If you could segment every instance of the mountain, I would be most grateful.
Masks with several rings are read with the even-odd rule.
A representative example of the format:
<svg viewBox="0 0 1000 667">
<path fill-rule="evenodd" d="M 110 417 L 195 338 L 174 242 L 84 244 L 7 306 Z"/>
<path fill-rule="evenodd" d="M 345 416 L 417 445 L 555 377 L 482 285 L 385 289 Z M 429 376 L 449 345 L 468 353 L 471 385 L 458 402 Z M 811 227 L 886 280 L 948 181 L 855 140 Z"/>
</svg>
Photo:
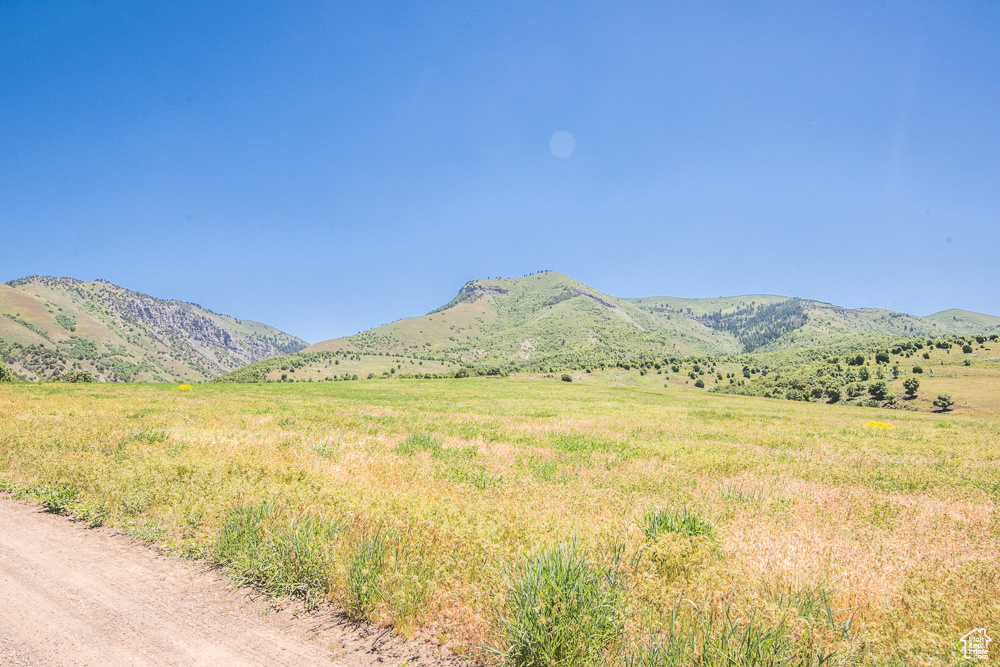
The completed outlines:
<svg viewBox="0 0 1000 667">
<path fill-rule="evenodd" d="M 460 367 L 538 370 L 554 367 L 574 368 L 639 359 L 696 355 L 720 356 L 752 352 L 764 353 L 830 344 L 854 345 L 878 336 L 915 337 L 980 334 L 1000 331 L 1000 317 L 954 310 L 923 317 L 873 308 L 849 309 L 817 301 L 772 295 L 751 295 L 713 299 L 689 299 L 673 297 L 620 298 L 609 295 L 556 272 L 544 272 L 519 278 L 474 280 L 464 285 L 453 300 L 427 315 L 400 320 L 349 337 L 325 341 L 306 348 L 307 353 L 330 353 L 312 358 L 329 361 L 331 353 L 352 361 L 351 370 L 364 376 L 368 368 L 363 361 L 390 358 L 403 374 L 402 359 L 419 359 L 438 362 L 440 372 Z M 260 366 L 271 379 L 278 368 L 274 360 Z"/>
<path fill-rule="evenodd" d="M 32 276 L 0 285 L 0 356 L 15 374 L 31 379 L 44 379 L 79 370 L 105 381 L 195 381 L 211 378 L 263 359 L 297 352 L 307 346 L 304 341 L 264 324 L 225 316 L 190 303 L 160 299 L 134 292 L 102 280 L 84 282 L 70 278 Z"/>
</svg>

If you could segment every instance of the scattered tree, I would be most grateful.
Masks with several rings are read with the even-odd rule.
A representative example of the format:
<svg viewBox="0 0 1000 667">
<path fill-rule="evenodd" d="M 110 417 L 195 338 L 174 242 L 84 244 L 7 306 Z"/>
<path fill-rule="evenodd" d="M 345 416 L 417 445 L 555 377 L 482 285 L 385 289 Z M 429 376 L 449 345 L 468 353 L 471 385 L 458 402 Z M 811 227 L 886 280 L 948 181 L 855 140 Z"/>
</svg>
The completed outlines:
<svg viewBox="0 0 1000 667">
<path fill-rule="evenodd" d="M 11 382 L 15 380 L 15 377 L 11 371 L 0 361 L 0 382 Z"/>
<path fill-rule="evenodd" d="M 879 380 L 870 384 L 868 389 L 872 397 L 878 400 L 884 400 L 888 394 L 888 385 L 883 381 Z"/>
<path fill-rule="evenodd" d="M 72 371 L 63 375 L 60 379 L 61 382 L 78 383 L 76 382 L 89 383 L 94 381 L 93 377 L 90 373 L 83 371 Z"/>
<path fill-rule="evenodd" d="M 949 410 L 955 401 L 947 394 L 941 394 L 933 401 L 933 405 L 939 408 L 943 412 Z"/>
<path fill-rule="evenodd" d="M 915 396 L 920 384 L 919 380 L 915 377 L 911 377 L 904 380 L 903 385 L 907 395 Z"/>
</svg>

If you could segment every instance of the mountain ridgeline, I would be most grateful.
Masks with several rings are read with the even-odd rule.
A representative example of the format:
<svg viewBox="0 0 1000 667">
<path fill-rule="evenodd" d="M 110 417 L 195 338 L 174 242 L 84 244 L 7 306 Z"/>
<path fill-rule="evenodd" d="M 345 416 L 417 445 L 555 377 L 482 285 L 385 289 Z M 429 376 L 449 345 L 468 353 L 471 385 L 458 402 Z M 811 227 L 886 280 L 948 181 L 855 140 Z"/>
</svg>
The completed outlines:
<svg viewBox="0 0 1000 667">
<path fill-rule="evenodd" d="M 84 282 L 69 278 L 32 276 L 0 285 L 0 358 L 16 376 L 33 380 L 87 376 L 106 381 L 201 381 L 270 357 L 298 352 L 306 347 L 306 342 L 264 324 L 221 315 L 194 304 L 159 299 L 102 281 Z"/>
<path fill-rule="evenodd" d="M 299 354 L 260 361 L 226 378 L 234 380 L 302 380 L 313 369 L 309 379 L 341 379 L 385 375 L 402 376 L 465 373 L 494 374 L 518 371 L 532 372 L 603 367 L 635 367 L 674 358 L 702 355 L 721 357 L 751 353 L 760 354 L 823 346 L 850 347 L 865 346 L 885 337 L 929 337 L 982 334 L 1000 331 L 1000 318 L 957 310 L 921 317 L 880 309 L 848 309 L 815 301 L 771 295 L 757 295 L 712 299 L 686 299 L 674 297 L 619 298 L 605 294 L 566 276 L 550 271 L 518 278 L 474 280 L 464 285 L 449 303 L 423 316 L 400 320 L 349 337 L 319 342 Z"/>
</svg>

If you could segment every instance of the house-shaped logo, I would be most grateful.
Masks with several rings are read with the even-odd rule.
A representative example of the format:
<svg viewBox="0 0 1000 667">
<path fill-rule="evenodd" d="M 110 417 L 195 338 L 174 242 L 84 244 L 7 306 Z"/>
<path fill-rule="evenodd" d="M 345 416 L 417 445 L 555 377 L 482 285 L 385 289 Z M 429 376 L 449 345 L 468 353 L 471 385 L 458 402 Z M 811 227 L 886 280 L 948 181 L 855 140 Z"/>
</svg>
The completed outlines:
<svg viewBox="0 0 1000 667">
<path fill-rule="evenodd" d="M 989 656 L 988 644 L 992 641 L 985 628 L 973 629 L 961 638 L 963 656 L 968 659 L 973 659 L 988 660 Z"/>
</svg>

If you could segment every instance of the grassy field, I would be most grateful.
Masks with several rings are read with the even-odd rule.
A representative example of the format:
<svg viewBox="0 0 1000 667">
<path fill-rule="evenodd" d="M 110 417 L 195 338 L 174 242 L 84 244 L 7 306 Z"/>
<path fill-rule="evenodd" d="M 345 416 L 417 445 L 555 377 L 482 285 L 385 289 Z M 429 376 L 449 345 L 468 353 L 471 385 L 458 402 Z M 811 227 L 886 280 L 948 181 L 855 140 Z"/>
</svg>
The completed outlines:
<svg viewBox="0 0 1000 667">
<path fill-rule="evenodd" d="M 1000 420 L 993 414 L 926 413 L 711 394 L 669 386 L 633 386 L 528 378 L 195 385 L 0 385 L 0 487 L 86 521 L 112 524 L 178 554 L 210 558 L 275 594 L 334 599 L 353 615 L 392 625 L 405 634 L 421 634 L 488 663 L 581 665 L 764 664 L 822 664 L 959 664 L 959 637 L 974 628 L 1000 629 Z"/>
</svg>

